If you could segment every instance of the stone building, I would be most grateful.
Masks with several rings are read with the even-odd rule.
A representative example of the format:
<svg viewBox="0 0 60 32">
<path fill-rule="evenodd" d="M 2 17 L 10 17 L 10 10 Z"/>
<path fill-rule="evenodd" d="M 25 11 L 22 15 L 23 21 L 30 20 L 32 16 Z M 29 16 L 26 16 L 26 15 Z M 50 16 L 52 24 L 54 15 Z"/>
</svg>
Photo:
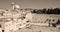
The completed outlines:
<svg viewBox="0 0 60 32">
<path fill-rule="evenodd" d="M 20 11 L 19 9 L 19 5 L 14 5 L 12 2 L 12 11 L 11 9 L 7 11 L 5 10 L 0 13 L 0 32 L 14 32 L 19 29 L 29 27 L 30 25 L 29 26 L 30 22 L 31 19 L 27 18 L 31 16 L 27 16 L 27 17 L 25 16 L 29 14 L 25 11 Z M 3 12 L 5 13 L 2 13 Z M 2 14 L 2 15 L 1 16 L 1 14 Z"/>
</svg>

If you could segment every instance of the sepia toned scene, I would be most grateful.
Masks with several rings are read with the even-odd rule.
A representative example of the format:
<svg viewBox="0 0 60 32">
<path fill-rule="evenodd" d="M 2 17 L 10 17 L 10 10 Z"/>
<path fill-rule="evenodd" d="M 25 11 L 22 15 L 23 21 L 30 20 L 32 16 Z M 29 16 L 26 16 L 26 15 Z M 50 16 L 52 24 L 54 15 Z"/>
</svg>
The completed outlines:
<svg viewBox="0 0 60 32">
<path fill-rule="evenodd" d="M 60 32 L 60 0 L 0 0 L 0 32 Z"/>
</svg>

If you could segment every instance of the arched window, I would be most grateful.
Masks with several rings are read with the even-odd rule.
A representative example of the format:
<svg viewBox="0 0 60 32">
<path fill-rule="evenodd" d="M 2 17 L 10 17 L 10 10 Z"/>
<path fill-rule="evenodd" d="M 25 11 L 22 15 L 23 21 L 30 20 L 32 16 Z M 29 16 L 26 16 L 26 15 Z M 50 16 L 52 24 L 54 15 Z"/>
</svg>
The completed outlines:
<svg viewBox="0 0 60 32">
<path fill-rule="evenodd" d="M 28 23 L 30 21 L 25 21 Z"/>
<path fill-rule="evenodd" d="M 4 30 L 1 31 L 4 32 Z"/>
<path fill-rule="evenodd" d="M 4 30 L 1 31 L 4 32 Z"/>
<path fill-rule="evenodd" d="M 1 25 L 0 23 L 0 27 L 1 29 Z"/>
<path fill-rule="evenodd" d="M 54 22 L 55 20 L 56 19 L 51 20 Z"/>
</svg>

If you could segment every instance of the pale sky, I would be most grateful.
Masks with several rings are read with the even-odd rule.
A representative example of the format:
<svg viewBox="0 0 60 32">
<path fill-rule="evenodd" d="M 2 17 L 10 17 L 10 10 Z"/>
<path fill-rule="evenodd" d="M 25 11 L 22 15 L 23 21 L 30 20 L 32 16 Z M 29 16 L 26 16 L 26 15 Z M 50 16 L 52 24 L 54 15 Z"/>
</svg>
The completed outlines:
<svg viewBox="0 0 60 32">
<path fill-rule="evenodd" d="M 44 8 L 52 8 L 59 7 L 60 9 L 60 0 L 14 0 L 15 3 L 21 6 L 19 7 L 22 8 L 37 8 L 35 9 L 39 8 L 37 9 Z M 9 0 L 0 0 L 0 8 L 7 9 L 9 9 L 11 6 L 11 2 L 13 1 Z"/>
</svg>

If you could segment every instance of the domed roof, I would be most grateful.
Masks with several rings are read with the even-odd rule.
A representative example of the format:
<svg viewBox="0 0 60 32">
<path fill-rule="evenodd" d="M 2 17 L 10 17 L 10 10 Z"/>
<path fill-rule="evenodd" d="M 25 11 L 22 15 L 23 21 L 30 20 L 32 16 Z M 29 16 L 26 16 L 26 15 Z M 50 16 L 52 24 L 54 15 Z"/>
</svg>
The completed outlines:
<svg viewBox="0 0 60 32">
<path fill-rule="evenodd" d="M 20 8 L 20 6 L 18 5 L 14 5 L 15 8 Z"/>
</svg>

